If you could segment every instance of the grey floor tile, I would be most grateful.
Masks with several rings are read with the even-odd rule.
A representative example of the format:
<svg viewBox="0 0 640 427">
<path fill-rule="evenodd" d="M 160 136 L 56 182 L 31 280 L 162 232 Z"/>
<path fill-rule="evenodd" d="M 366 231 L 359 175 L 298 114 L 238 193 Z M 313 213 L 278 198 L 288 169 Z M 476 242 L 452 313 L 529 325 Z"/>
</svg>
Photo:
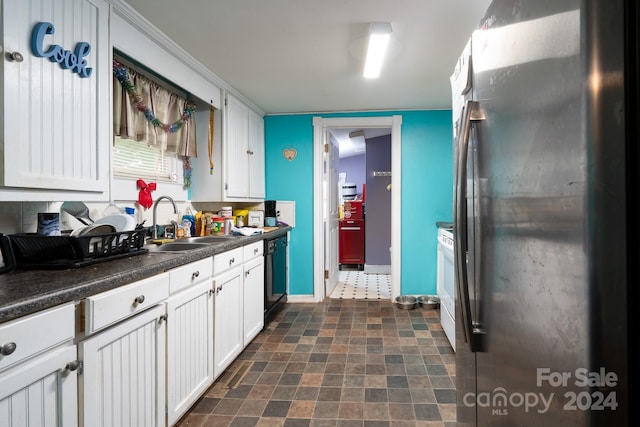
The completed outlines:
<svg viewBox="0 0 640 427">
<path fill-rule="evenodd" d="M 286 417 L 288 412 L 291 405 L 291 401 L 272 400 L 267 403 L 262 415 L 264 417 L 279 417 L 283 418 Z"/>
<path fill-rule="evenodd" d="M 318 304 L 306 303 L 288 304 L 242 353 L 239 359 L 254 362 L 236 389 L 229 389 L 225 386 L 237 364 L 231 366 L 179 422 L 177 426 L 256 427 L 398 427 L 455 426 L 455 354 L 449 345 L 438 321 L 438 313 L 431 310 L 399 310 L 387 301 L 330 299 Z"/>
</svg>

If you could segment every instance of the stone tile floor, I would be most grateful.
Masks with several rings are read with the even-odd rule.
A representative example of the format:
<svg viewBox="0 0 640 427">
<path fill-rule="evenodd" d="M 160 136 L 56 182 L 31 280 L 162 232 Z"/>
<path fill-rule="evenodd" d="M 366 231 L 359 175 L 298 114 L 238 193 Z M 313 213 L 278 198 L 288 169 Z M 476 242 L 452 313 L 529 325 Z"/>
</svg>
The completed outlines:
<svg viewBox="0 0 640 427">
<path fill-rule="evenodd" d="M 179 422 L 180 427 L 190 426 L 249 427 L 257 426 L 284 427 L 447 427 L 456 426 L 455 395 L 455 356 L 440 325 L 438 310 L 404 310 L 396 308 L 388 300 L 376 301 L 328 299 L 318 304 L 288 304 L 269 326 L 255 338 L 238 358 Z M 237 383 L 238 373 L 250 366 Z"/>
</svg>

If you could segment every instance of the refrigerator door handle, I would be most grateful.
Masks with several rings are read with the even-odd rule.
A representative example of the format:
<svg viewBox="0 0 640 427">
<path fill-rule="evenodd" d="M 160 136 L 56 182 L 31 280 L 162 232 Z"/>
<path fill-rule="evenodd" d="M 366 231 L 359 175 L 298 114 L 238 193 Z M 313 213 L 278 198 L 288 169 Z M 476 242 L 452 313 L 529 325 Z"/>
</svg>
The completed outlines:
<svg viewBox="0 0 640 427">
<path fill-rule="evenodd" d="M 455 260 L 456 283 L 458 289 L 459 301 L 461 305 L 462 323 L 465 341 L 469 344 L 470 352 L 482 351 L 482 338 L 485 334 L 473 320 L 471 311 L 468 278 L 466 265 L 467 261 L 467 218 L 465 198 L 467 187 L 467 171 L 468 149 L 472 123 L 482 121 L 485 117 L 477 101 L 467 101 L 462 112 L 464 120 L 461 124 L 462 132 L 458 132 L 456 169 L 455 176 L 454 218 Z"/>
</svg>

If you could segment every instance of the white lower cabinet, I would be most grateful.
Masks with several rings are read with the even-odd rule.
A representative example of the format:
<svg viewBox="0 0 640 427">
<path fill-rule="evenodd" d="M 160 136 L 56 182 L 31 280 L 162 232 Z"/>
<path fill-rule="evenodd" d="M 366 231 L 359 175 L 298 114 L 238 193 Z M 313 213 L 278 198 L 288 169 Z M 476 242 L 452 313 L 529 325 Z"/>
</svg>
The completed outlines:
<svg viewBox="0 0 640 427">
<path fill-rule="evenodd" d="M 255 337 L 264 327 L 264 272 L 263 241 L 258 241 L 230 251 L 215 255 L 213 259 L 213 276 L 215 293 L 214 318 L 214 377 L 217 378 Z"/>
<path fill-rule="evenodd" d="M 59 307 L 9 322 L 0 326 L 0 425 L 4 427 L 45 426 L 72 427 L 78 425 L 77 401 L 78 397 L 77 386 L 78 367 L 76 347 L 73 343 L 74 327 L 74 318 L 73 303 Z"/>
<path fill-rule="evenodd" d="M 244 247 L 244 261 L 243 302 L 241 306 L 243 313 L 243 344 L 245 347 L 257 336 L 264 326 L 264 272 L 263 241 L 260 241 Z"/>
<path fill-rule="evenodd" d="M 170 289 L 182 289 L 170 296 L 167 302 L 167 412 L 168 425 L 174 425 L 205 391 L 213 381 L 213 293 L 211 277 L 212 269 L 212 258 L 207 258 L 170 271 Z"/>
<path fill-rule="evenodd" d="M 264 271 L 263 242 L 259 241 L 87 298 L 79 303 L 80 317 L 79 332 L 76 336 L 74 303 L 72 303 L 0 325 L 0 426 L 87 426 L 148 427 L 174 425 L 264 327 Z"/>
<path fill-rule="evenodd" d="M 163 273 L 86 299 L 83 304 L 83 311 L 87 333 L 94 333 L 78 343 L 78 355 L 83 364 L 83 371 L 79 382 L 81 425 L 88 427 L 114 426 L 123 427 L 166 426 L 166 307 L 164 303 L 169 295 L 169 273 Z"/>
<path fill-rule="evenodd" d="M 72 345 L 53 350 L 0 374 L 2 376 L 0 394 L 0 425 L 10 427 L 36 426 L 41 427 L 52 426 L 65 427 L 78 425 L 77 400 L 77 368 L 71 365 L 76 359 L 76 346 Z"/>
<path fill-rule="evenodd" d="M 79 343 L 78 348 L 80 357 L 83 362 L 83 372 L 80 383 L 80 392 L 82 407 L 81 424 L 87 427 L 110 426 L 128 427 L 165 426 L 165 364 L 166 338 L 165 305 L 157 305 Z"/>
<path fill-rule="evenodd" d="M 243 269 L 241 263 L 219 274 L 214 274 L 215 299 L 214 320 L 214 377 L 217 378 L 243 350 L 243 313 L 242 309 L 243 297 Z"/>
</svg>

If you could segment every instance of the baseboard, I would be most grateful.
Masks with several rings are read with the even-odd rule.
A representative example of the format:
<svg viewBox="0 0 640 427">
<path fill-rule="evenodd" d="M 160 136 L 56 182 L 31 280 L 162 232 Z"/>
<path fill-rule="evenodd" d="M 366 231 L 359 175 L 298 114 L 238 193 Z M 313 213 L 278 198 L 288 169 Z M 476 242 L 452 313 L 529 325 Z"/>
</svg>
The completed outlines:
<svg viewBox="0 0 640 427">
<path fill-rule="evenodd" d="M 316 302 L 316 301 L 313 294 L 309 295 L 289 295 L 291 294 L 287 295 L 287 303 L 312 303 Z"/>
<path fill-rule="evenodd" d="M 371 265 L 365 264 L 364 269 L 364 273 L 367 274 L 390 274 L 391 272 L 391 265 Z"/>
</svg>

